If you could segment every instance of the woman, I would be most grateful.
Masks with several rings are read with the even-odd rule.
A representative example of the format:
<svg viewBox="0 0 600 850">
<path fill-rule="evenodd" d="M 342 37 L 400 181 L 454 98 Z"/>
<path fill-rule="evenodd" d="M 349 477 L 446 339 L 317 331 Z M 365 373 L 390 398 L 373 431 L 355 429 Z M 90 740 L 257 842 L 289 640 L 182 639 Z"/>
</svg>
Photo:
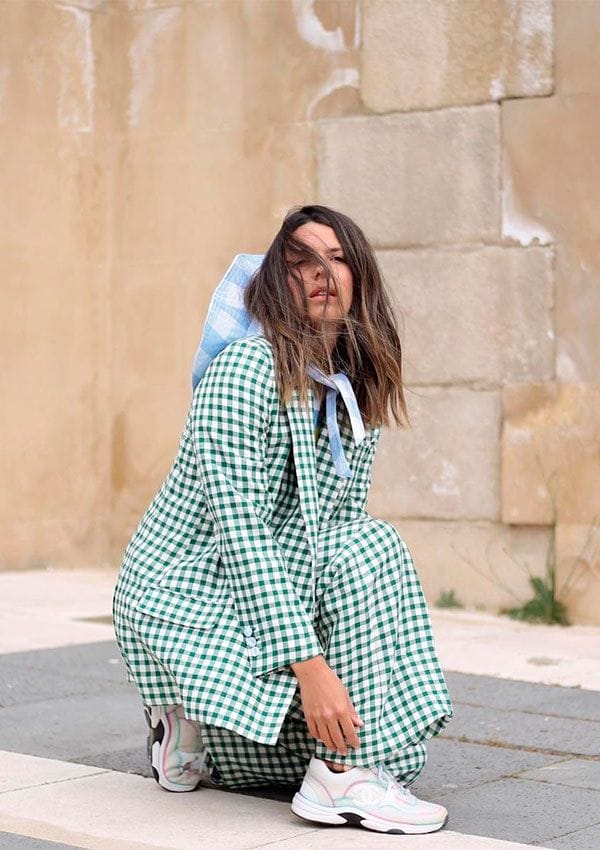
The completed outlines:
<svg viewBox="0 0 600 850">
<path fill-rule="evenodd" d="M 435 650 L 427 608 L 409 550 L 392 523 L 370 517 L 365 508 L 381 425 L 389 422 L 388 407 L 399 424 L 406 417 L 401 368 L 401 349 L 392 311 L 372 249 L 359 227 L 342 213 L 317 205 L 292 209 L 244 291 L 244 307 L 259 332 L 231 340 L 208 364 L 196 389 L 173 466 L 127 547 L 114 595 L 114 626 L 129 678 L 140 690 L 149 726 L 149 756 L 157 783 L 171 791 L 189 791 L 205 783 L 233 788 L 291 782 L 297 789 L 291 809 L 306 820 L 330 824 L 352 822 L 379 832 L 424 833 L 442 828 L 448 812 L 441 806 L 416 799 L 408 789 L 426 763 L 425 740 L 439 732 L 454 714 Z"/>
</svg>

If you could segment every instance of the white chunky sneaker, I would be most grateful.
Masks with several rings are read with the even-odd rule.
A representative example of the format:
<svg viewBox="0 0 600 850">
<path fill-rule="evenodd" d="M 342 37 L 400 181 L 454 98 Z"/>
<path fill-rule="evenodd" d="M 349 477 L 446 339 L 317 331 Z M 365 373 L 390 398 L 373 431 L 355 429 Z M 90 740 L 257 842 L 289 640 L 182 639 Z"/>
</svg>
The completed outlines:
<svg viewBox="0 0 600 850">
<path fill-rule="evenodd" d="M 401 834 L 416 834 L 433 832 L 442 828 L 448 820 L 448 812 L 443 806 L 419 800 L 382 765 L 367 768 L 355 767 L 345 772 L 332 772 L 323 761 L 313 756 L 310 762 L 300 789 L 294 796 L 291 805 L 291 811 L 305 820 L 332 825 L 350 823 L 378 832 Z"/>
<path fill-rule="evenodd" d="M 169 706 L 143 706 L 149 729 L 147 743 L 147 753 L 155 780 L 165 790 L 176 792 L 194 791 L 202 784 L 213 784 L 206 765 L 207 750 L 203 746 L 198 724 L 184 717 L 182 704 Z"/>
</svg>

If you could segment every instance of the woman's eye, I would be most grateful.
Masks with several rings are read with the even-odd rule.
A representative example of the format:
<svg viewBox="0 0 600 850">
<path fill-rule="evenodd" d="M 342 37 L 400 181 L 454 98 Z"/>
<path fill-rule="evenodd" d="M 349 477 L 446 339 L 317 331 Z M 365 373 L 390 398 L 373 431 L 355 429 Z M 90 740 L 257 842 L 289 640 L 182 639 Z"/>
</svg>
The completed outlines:
<svg viewBox="0 0 600 850">
<path fill-rule="evenodd" d="M 336 256 L 333 258 L 336 262 L 337 261 L 345 262 L 345 257 L 341 256 Z"/>
</svg>

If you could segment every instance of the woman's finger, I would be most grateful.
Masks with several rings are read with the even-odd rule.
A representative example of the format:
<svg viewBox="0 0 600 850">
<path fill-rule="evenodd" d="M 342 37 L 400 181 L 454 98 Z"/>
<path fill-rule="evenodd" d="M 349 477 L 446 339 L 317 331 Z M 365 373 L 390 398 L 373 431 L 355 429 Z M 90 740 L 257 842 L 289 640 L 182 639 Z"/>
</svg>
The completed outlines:
<svg viewBox="0 0 600 850">
<path fill-rule="evenodd" d="M 309 734 L 314 738 L 318 739 L 319 735 L 318 734 L 318 730 L 316 725 L 312 719 L 306 721 Z"/>
<path fill-rule="evenodd" d="M 334 747 L 327 724 L 324 721 L 318 724 L 319 738 L 325 745 L 328 749 L 335 749 L 335 745 Z"/>
<path fill-rule="evenodd" d="M 328 727 L 329 732 L 333 745 L 331 748 L 338 751 L 343 755 L 347 755 L 347 747 L 338 718 L 330 721 Z"/>
<path fill-rule="evenodd" d="M 350 715 L 351 719 L 354 725 L 357 725 L 361 727 L 364 725 L 364 721 L 360 718 L 352 702 L 348 692 L 346 692 L 348 707 L 349 705 Z"/>
<path fill-rule="evenodd" d="M 357 748 L 359 745 L 359 741 L 358 736 L 350 715 L 346 714 L 344 717 L 340 718 L 340 725 L 347 743 L 347 744 L 353 748 Z"/>
</svg>

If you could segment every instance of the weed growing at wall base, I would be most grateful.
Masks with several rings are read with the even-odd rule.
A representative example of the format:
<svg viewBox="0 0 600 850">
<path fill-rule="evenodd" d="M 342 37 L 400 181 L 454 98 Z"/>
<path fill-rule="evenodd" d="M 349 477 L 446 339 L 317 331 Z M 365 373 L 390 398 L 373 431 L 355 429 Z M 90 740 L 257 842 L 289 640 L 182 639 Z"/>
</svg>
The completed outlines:
<svg viewBox="0 0 600 850">
<path fill-rule="evenodd" d="M 553 568 L 546 577 L 529 576 L 529 583 L 533 591 L 533 595 L 531 599 L 519 606 L 508 609 L 502 609 L 501 613 L 505 614 L 514 619 L 536 623 L 569 625 L 564 604 L 556 598 L 555 573 Z"/>
<path fill-rule="evenodd" d="M 456 597 L 453 589 L 441 591 L 435 603 L 435 607 L 440 608 L 462 608 L 464 607 L 460 601 Z"/>
</svg>

